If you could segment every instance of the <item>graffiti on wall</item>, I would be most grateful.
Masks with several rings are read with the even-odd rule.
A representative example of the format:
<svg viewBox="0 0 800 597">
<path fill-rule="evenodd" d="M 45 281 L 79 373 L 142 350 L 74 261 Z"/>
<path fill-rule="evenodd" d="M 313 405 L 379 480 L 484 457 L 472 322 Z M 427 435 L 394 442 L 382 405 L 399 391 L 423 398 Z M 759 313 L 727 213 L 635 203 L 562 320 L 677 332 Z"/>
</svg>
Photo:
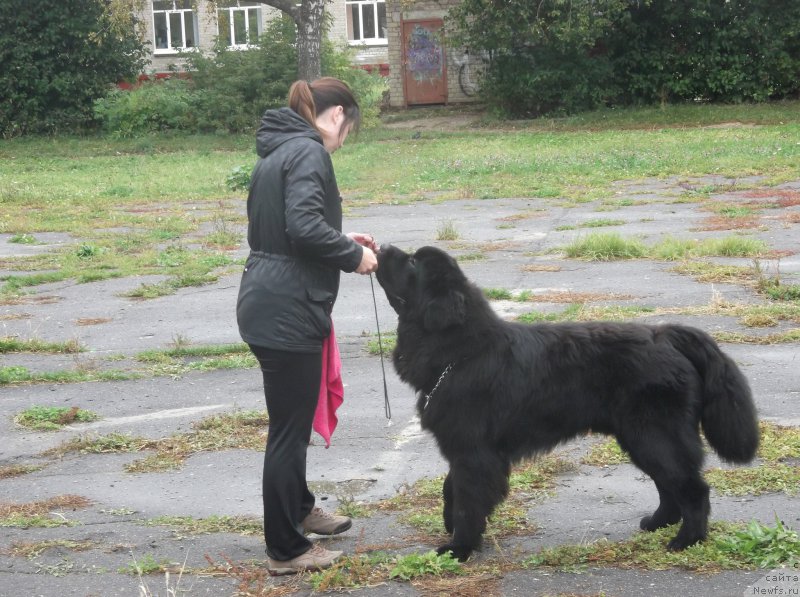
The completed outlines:
<svg viewBox="0 0 800 597">
<path fill-rule="evenodd" d="M 417 82 L 432 81 L 441 79 L 443 66 L 442 58 L 443 54 L 437 34 L 417 24 L 409 33 L 406 46 L 406 62 L 407 68 Z"/>
</svg>

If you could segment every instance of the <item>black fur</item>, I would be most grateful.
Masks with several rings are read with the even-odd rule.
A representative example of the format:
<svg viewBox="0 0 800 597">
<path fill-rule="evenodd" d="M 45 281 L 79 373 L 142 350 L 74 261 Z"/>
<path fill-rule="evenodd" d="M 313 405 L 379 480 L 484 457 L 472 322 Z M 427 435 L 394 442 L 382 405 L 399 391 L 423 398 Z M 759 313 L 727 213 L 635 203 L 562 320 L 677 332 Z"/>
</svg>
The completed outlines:
<svg viewBox="0 0 800 597">
<path fill-rule="evenodd" d="M 668 548 L 678 551 L 706 538 L 710 491 L 702 476 L 703 450 L 699 433 L 700 425 L 713 449 L 725 460 L 742 464 L 753 459 L 759 439 L 757 418 L 748 383 L 735 364 L 704 331 L 680 325 L 649 326 L 632 323 L 570 323 L 525 325 L 503 321 L 493 311 L 479 288 L 466 279 L 453 257 L 434 247 L 422 247 L 412 256 L 390 245 L 379 252 L 377 277 L 399 318 L 393 362 L 400 378 L 419 392 L 418 409 L 423 427 L 431 432 L 450 467 L 443 486 L 445 528 L 453 537 L 438 553 L 450 552 L 463 562 L 479 547 L 489 514 L 507 495 L 511 465 L 523 457 L 544 453 L 558 444 L 589 431 L 614 435 L 631 460 L 655 481 L 661 503 L 653 514 L 642 519 L 640 527 L 649 531 L 684 520 Z M 453 368 L 442 377 L 449 364 Z"/>
</svg>

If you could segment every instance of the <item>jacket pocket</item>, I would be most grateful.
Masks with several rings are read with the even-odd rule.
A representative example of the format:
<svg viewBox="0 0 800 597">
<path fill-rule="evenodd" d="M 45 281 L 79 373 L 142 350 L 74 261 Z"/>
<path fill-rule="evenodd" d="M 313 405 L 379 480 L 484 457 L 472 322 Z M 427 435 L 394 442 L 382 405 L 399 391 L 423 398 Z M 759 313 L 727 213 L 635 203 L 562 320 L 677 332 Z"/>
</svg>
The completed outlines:
<svg viewBox="0 0 800 597">
<path fill-rule="evenodd" d="M 308 309 L 310 317 L 310 324 L 315 333 L 314 335 L 319 339 L 324 339 L 330 334 L 331 324 L 330 316 L 333 308 L 334 298 L 332 292 L 317 288 L 306 288 L 306 295 L 307 300 L 306 305 Z"/>
<path fill-rule="evenodd" d="M 332 311 L 334 302 L 333 295 L 330 291 L 314 288 L 306 288 L 307 299 L 318 306 L 323 308 L 327 316 L 330 316 Z"/>
</svg>

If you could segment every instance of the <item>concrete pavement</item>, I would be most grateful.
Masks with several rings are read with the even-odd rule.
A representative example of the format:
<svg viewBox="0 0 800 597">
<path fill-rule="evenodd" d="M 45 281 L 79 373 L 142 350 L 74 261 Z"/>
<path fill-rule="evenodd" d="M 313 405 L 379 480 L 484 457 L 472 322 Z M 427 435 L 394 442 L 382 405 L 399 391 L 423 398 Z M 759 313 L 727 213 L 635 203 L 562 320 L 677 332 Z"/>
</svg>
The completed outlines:
<svg viewBox="0 0 800 597">
<path fill-rule="evenodd" d="M 166 517 L 260 516 L 261 452 L 252 450 L 207 451 L 191 456 L 178 471 L 133 474 L 123 468 L 143 454 L 69 454 L 57 459 L 41 454 L 71 438 L 120 433 L 156 439 L 191 430 L 191 423 L 211 414 L 264 408 L 260 374 L 253 368 L 107 382 L 0 386 L 0 467 L 24 464 L 46 465 L 36 472 L 0 479 L 0 504 L 36 502 L 64 495 L 83 496 L 89 506 L 55 511 L 50 517 L 70 524 L 48 528 L 9 527 L 0 529 L 0 597 L 82 595 L 235 595 L 240 584 L 235 569 L 223 574 L 209 565 L 263 561 L 263 537 L 227 532 L 193 535 L 156 522 Z M 593 219 L 612 218 L 625 223 L 599 229 L 654 242 L 665 237 L 706 238 L 735 232 L 701 230 L 707 214 L 698 203 L 676 201 L 686 193 L 687 181 L 649 181 L 619 184 L 620 208 L 601 213 L 596 202 L 561 207 L 552 199 L 429 201 L 348 209 L 345 229 L 372 233 L 378 240 L 410 249 L 433 243 L 461 256 L 463 270 L 480 286 L 543 293 L 593 293 L 600 304 L 676 307 L 705 306 L 716 300 L 756 304 L 764 300 L 743 285 L 703 283 L 672 271 L 673 263 L 645 260 L 594 262 L 566 259 L 554 250 L 593 231 L 580 226 Z M 20 304 L 0 305 L 0 335 L 53 341 L 78 340 L 89 351 L 75 355 L 2 354 L 2 367 L 23 366 L 35 372 L 81 367 L 124 368 L 134 366 L 132 357 L 143 350 L 166 348 L 178 338 L 197 345 L 239 343 L 234 310 L 239 275 L 231 274 L 210 285 L 147 301 L 135 301 L 120 295 L 144 280 L 124 279 L 87 284 L 57 283 L 33 288 L 33 294 Z M 317 435 L 309 451 L 308 473 L 323 507 L 333 509 L 343 500 L 372 504 L 393 496 L 419 479 L 439 475 L 446 469 L 430 437 L 421 431 L 413 413 L 414 394 L 396 378 L 387 357 L 386 370 L 393 420 L 386 424 L 380 360 L 366 351 L 366 336 L 376 331 L 370 279 L 345 274 L 334 317 L 342 355 L 346 394 L 330 450 Z M 519 562 L 545 546 L 625 539 L 636 533 L 639 518 L 653 509 L 657 498 L 653 484 L 631 465 L 602 468 L 581 465 L 560 477 L 553 497 L 531 502 L 527 517 L 539 530 L 485 547 L 475 562 L 506 558 Z M 474 581 L 470 595 L 742 595 L 768 571 L 735 571 L 706 575 L 680 570 L 650 571 L 599 568 L 570 573 L 536 569 L 510 571 Z M 788 425 L 800 425 L 800 352 L 794 344 L 727 344 L 722 347 L 736 359 L 751 382 L 761 417 Z M 400 553 L 426 552 L 436 545 L 417 536 L 391 512 L 356 519 L 352 531 L 325 542 L 350 554 L 369 546 L 391 545 Z M 800 528 L 798 497 L 779 493 L 739 499 L 712 494 L 712 520 L 774 522 L 776 513 L 789 527 Z M 800 207 L 762 211 L 758 229 L 746 231 L 782 253 L 780 259 L 763 259 L 762 268 L 778 273 L 785 284 L 800 284 L 797 225 L 780 217 Z M 102 419 L 47 433 L 25 431 L 13 423 L 14 415 L 31 406 L 76 406 L 96 412 Z M 682 321 L 709 331 L 741 331 L 765 334 L 798 327 L 795 321 L 766 330 L 744 328 L 737 318 L 721 315 L 653 315 L 640 321 Z M 360 596 L 436 594 L 433 588 L 399 581 L 349 591 Z M 303 579 L 265 579 L 268 594 L 308 595 L 313 591 Z M 49 250 L 82 240 L 53 236 L 51 245 L 19 248 L 0 234 L 0 255 Z M 189 573 L 138 577 L 128 572 L 134 563 L 169 563 Z M 507 317 L 532 308 L 559 312 L 565 304 L 504 302 L 494 304 Z M 381 330 L 394 331 L 396 318 L 375 281 Z M 588 438 L 562 447 L 562 456 L 577 463 L 593 440 Z M 461 237 L 455 241 L 435 240 L 443 222 L 453 226 Z M 731 202 L 749 202 L 745 192 L 727 192 L 718 197 Z M 42 550 L 29 557 L 19 555 L 21 546 L 33 544 Z M 749 264 L 750 260 L 714 258 L 718 263 Z M 104 320 L 96 325 L 78 325 L 81 319 Z M 783 187 L 800 192 L 800 182 Z M 714 180 L 688 181 L 701 186 Z"/>
</svg>

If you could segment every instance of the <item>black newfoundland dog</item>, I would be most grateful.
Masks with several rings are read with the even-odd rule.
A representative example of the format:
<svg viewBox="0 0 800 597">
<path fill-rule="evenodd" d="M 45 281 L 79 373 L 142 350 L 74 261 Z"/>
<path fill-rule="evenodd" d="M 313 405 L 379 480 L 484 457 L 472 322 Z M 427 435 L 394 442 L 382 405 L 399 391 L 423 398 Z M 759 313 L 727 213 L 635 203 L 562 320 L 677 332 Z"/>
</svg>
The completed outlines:
<svg viewBox="0 0 800 597">
<path fill-rule="evenodd" d="M 710 445 L 726 461 L 745 464 L 754 458 L 759 439 L 757 418 L 748 383 L 733 361 L 721 351 L 712 338 L 700 330 L 679 325 L 648 326 L 632 323 L 570 323 L 525 325 L 503 321 L 492 310 L 480 289 L 467 279 L 452 256 L 434 247 L 422 247 L 413 256 L 387 245 L 379 252 L 377 277 L 399 318 L 393 363 L 401 379 L 419 392 L 417 407 L 423 428 L 431 431 L 450 468 L 443 485 L 444 525 L 452 540 L 438 549 L 464 561 L 479 547 L 489 514 L 507 496 L 510 468 L 518 459 L 546 452 L 558 444 L 589 431 L 613 435 L 632 461 L 655 481 L 660 501 L 654 513 L 641 519 L 640 528 L 650 531 L 684 521 L 668 548 L 678 551 L 706 538 L 710 491 L 702 476 L 703 448 L 699 431 L 701 426 Z"/>
</svg>

